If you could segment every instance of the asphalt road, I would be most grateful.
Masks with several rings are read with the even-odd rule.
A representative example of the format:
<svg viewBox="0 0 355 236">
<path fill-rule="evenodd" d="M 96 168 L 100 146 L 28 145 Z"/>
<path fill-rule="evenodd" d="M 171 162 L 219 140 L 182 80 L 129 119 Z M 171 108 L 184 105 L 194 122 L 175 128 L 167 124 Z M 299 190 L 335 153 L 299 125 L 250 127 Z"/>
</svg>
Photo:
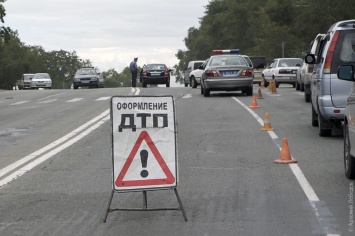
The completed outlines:
<svg viewBox="0 0 355 236">
<path fill-rule="evenodd" d="M 260 108 L 250 109 L 252 98 L 238 93 L 211 93 L 211 97 L 202 97 L 200 89 L 159 87 L 134 89 L 128 88 L 106 89 L 0 91 L 0 235 L 6 235 L 214 235 L 353 235 L 353 182 L 345 178 L 343 167 L 343 140 L 341 131 L 335 130 L 332 137 L 324 138 L 319 137 L 317 128 L 311 126 L 311 105 L 304 102 L 303 94 L 290 87 L 280 85 L 275 96 L 266 89 L 260 89 L 263 99 L 256 99 Z M 108 214 L 107 221 L 103 222 L 112 189 L 111 125 L 109 115 L 110 98 L 115 95 L 173 95 L 176 105 L 178 164 L 179 168 L 177 189 L 187 216 L 186 223 L 181 211 L 115 211 Z M 147 191 L 148 206 L 153 208 L 178 207 L 177 199 L 172 189 L 157 191 Z M 139 208 L 143 206 L 143 192 L 114 193 L 111 208 Z M 291 155 L 299 163 L 287 165 L 273 163 L 280 155 L 283 138 L 287 139 Z M 273 132 L 261 131 L 266 113 L 270 115 Z M 253 94 L 257 95 L 259 87 L 255 86 Z"/>
</svg>

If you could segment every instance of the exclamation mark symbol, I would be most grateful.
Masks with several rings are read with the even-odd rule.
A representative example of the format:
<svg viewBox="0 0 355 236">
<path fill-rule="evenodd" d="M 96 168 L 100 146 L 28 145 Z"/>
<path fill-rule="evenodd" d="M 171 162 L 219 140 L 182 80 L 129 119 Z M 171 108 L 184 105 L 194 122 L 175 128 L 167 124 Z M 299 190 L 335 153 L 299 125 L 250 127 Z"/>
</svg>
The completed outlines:
<svg viewBox="0 0 355 236">
<path fill-rule="evenodd" d="M 142 150 L 140 153 L 141 158 L 142 168 L 146 168 L 147 166 L 148 152 L 146 150 Z M 146 178 L 149 174 L 150 173 L 146 170 L 142 170 L 140 174 L 142 176 L 140 177 Z"/>
</svg>

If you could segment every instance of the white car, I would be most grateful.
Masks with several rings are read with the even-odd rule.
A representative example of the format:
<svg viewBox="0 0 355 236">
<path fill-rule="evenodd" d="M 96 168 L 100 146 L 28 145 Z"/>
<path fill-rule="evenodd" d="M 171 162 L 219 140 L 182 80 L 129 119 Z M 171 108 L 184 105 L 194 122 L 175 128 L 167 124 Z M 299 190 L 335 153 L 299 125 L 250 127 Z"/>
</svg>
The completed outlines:
<svg viewBox="0 0 355 236">
<path fill-rule="evenodd" d="M 201 78 L 203 71 L 202 67 L 203 68 L 206 62 L 205 62 L 199 67 L 201 68 L 198 68 L 190 72 L 189 76 L 190 80 L 190 84 L 192 88 L 196 88 L 200 83 Z"/>
<path fill-rule="evenodd" d="M 268 87 L 270 80 L 275 80 L 276 86 L 278 88 L 280 83 L 292 84 L 294 88 L 295 86 L 296 88 L 296 82 L 297 78 L 296 77 L 297 71 L 303 62 L 303 59 L 299 58 L 275 58 L 270 64 L 262 73 L 262 76 L 264 80 L 264 85 Z"/>
<path fill-rule="evenodd" d="M 31 87 L 32 89 L 41 88 L 46 88 L 51 89 L 52 87 L 52 81 L 49 74 L 47 73 L 36 73 L 32 78 L 31 83 Z"/>
</svg>

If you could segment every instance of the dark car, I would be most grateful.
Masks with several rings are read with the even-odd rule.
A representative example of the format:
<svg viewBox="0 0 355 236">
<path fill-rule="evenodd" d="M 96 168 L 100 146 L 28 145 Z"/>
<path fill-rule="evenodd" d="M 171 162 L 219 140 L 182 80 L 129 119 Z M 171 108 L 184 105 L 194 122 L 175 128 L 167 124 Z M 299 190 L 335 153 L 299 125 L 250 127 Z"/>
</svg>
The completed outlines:
<svg viewBox="0 0 355 236">
<path fill-rule="evenodd" d="M 145 65 L 144 65 L 140 73 L 140 83 L 141 81 L 143 87 L 147 87 L 148 84 L 164 84 L 167 86 L 165 87 L 170 87 L 170 75 L 171 69 L 168 69 L 166 65 L 164 64 L 147 64 Z"/>
<path fill-rule="evenodd" d="M 78 89 L 78 87 L 86 87 L 103 88 L 104 86 L 104 79 L 103 75 L 97 68 L 93 67 L 84 67 L 79 69 L 78 69 L 75 74 L 73 80 L 73 85 L 74 89 Z"/>
</svg>

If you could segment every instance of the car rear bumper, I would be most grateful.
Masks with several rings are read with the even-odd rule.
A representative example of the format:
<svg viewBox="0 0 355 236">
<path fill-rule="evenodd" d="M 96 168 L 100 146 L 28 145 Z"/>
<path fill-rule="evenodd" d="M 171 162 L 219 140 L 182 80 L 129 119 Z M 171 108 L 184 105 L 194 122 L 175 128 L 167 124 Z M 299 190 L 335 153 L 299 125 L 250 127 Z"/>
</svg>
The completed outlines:
<svg viewBox="0 0 355 236">
<path fill-rule="evenodd" d="M 170 82 L 170 78 L 168 77 L 142 77 L 142 82 L 149 84 L 166 84 Z"/>
<path fill-rule="evenodd" d="M 51 88 L 52 85 L 50 84 L 31 84 L 31 88 Z"/>
<path fill-rule="evenodd" d="M 99 82 L 97 81 L 90 81 L 86 82 L 80 81 L 81 82 L 76 82 L 72 83 L 75 85 L 73 86 L 80 87 L 95 87 L 99 86 Z"/>
<path fill-rule="evenodd" d="M 206 88 L 209 89 L 232 89 L 241 88 L 241 89 L 252 86 L 253 84 L 253 79 L 249 78 L 250 79 L 206 79 L 203 81 Z"/>
<path fill-rule="evenodd" d="M 275 81 L 281 83 L 286 83 L 290 82 L 295 83 L 297 80 L 296 75 L 286 75 L 284 76 L 275 76 Z"/>
</svg>

